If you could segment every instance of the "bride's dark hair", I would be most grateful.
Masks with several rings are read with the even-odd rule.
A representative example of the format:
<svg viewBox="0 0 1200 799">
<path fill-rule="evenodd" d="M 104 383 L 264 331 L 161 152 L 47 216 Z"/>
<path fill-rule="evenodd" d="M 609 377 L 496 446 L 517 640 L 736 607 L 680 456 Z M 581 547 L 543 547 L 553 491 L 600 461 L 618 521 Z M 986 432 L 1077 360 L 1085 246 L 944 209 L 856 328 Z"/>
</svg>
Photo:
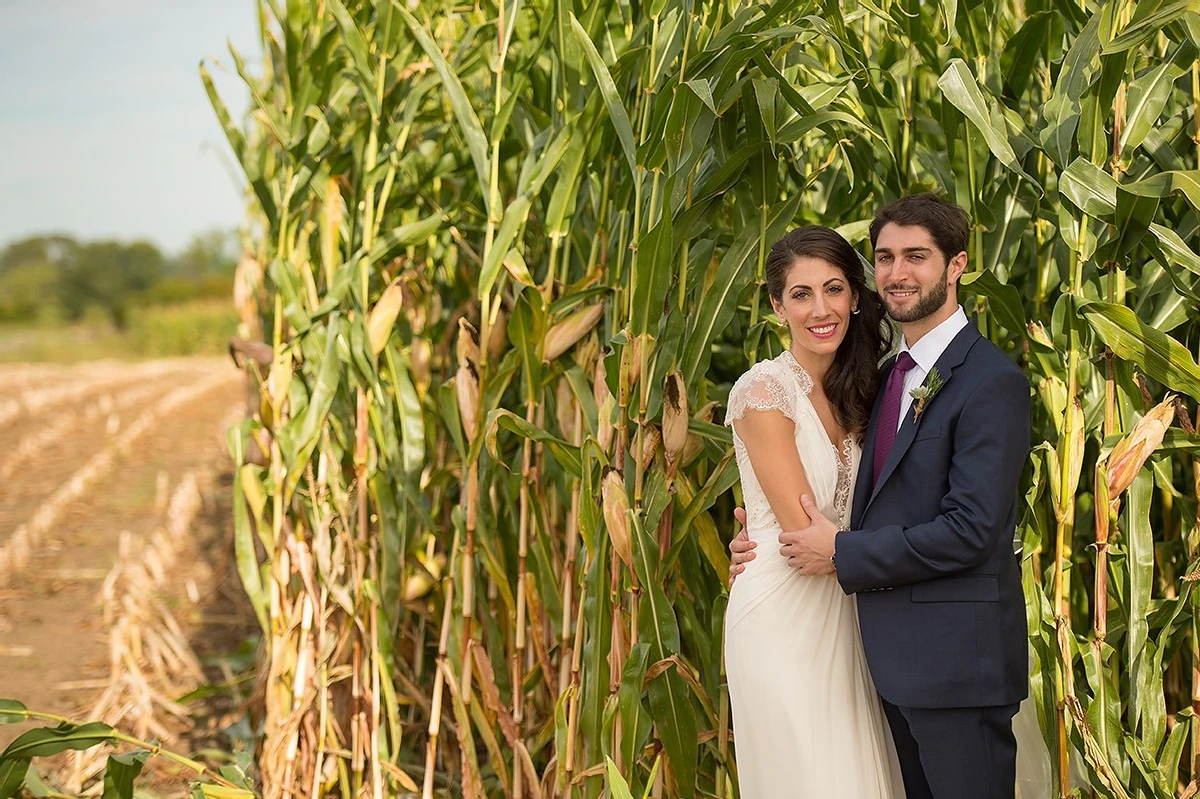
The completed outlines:
<svg viewBox="0 0 1200 799">
<path fill-rule="evenodd" d="M 840 424 L 860 439 L 865 433 L 880 383 L 878 364 L 892 346 L 894 331 L 886 319 L 883 303 L 874 290 L 867 285 L 863 259 L 840 234 L 824 226 L 808 225 L 791 231 L 773 245 L 765 264 L 767 290 L 771 298 L 781 303 L 788 275 L 797 258 L 810 257 L 826 261 L 842 273 L 858 302 L 858 313 L 849 317 L 845 336 L 823 381 L 823 389 Z"/>
</svg>

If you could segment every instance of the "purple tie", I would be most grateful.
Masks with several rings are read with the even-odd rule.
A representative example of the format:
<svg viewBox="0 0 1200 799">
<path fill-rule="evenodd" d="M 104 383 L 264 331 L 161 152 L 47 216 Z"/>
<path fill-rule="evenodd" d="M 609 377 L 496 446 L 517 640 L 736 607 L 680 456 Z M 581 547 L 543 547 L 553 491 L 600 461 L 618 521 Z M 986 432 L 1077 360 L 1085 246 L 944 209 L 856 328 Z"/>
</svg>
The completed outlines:
<svg viewBox="0 0 1200 799">
<path fill-rule="evenodd" d="M 898 356 L 888 379 L 884 396 L 880 410 L 875 436 L 875 443 L 873 467 L 873 482 L 877 485 L 885 462 L 893 445 L 897 432 L 904 380 L 906 375 L 916 364 L 908 351 L 903 351 Z"/>
</svg>

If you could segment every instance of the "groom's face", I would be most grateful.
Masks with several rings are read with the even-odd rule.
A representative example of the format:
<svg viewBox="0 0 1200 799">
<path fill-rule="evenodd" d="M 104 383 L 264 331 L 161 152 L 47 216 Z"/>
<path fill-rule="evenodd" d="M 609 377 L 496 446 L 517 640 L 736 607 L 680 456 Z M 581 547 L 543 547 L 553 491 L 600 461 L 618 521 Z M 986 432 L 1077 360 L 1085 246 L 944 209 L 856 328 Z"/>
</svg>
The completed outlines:
<svg viewBox="0 0 1200 799">
<path fill-rule="evenodd" d="M 902 323 L 915 322 L 935 314 L 947 306 L 957 302 L 956 293 L 950 289 L 956 286 L 966 264 L 966 253 L 959 253 L 948 261 L 927 229 L 918 225 L 904 226 L 890 222 L 880 230 L 874 250 L 876 286 L 891 318 Z"/>
</svg>

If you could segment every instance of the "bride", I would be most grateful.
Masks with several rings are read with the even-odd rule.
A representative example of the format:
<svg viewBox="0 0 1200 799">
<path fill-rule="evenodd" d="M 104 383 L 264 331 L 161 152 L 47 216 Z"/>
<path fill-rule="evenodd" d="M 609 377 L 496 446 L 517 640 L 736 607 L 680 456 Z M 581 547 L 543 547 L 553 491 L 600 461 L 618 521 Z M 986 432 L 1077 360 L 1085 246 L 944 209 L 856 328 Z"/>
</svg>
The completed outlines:
<svg viewBox="0 0 1200 799">
<path fill-rule="evenodd" d="M 758 363 L 737 381 L 730 395 L 726 423 L 731 426 L 746 508 L 748 534 L 765 556 L 748 563 L 732 587 L 725 624 L 727 674 L 732 705 L 740 795 L 749 799 L 793 798 L 900 799 L 904 794 L 892 737 L 864 658 L 854 595 L 847 596 L 830 576 L 805 576 L 776 555 L 780 531 L 802 529 L 810 524 L 799 497 L 810 494 L 826 517 L 847 527 L 862 439 L 879 386 L 877 365 L 892 345 L 880 298 L 867 286 L 862 260 L 842 236 L 825 227 L 808 226 L 792 231 L 773 246 L 766 262 L 766 283 L 772 306 L 789 327 L 791 347 L 776 358 Z"/>
</svg>

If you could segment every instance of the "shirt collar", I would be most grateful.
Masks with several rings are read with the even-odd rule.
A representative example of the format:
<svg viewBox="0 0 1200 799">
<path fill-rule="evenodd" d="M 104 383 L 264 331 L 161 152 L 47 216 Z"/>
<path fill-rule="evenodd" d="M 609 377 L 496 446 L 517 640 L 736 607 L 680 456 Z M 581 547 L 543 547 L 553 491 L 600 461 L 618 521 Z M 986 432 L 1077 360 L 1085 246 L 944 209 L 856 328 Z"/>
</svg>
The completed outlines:
<svg viewBox="0 0 1200 799">
<path fill-rule="evenodd" d="M 970 323 L 960 304 L 955 313 L 920 338 L 915 345 L 910 348 L 902 335 L 899 352 L 908 351 L 919 368 L 928 373 L 959 332 Z"/>
</svg>

